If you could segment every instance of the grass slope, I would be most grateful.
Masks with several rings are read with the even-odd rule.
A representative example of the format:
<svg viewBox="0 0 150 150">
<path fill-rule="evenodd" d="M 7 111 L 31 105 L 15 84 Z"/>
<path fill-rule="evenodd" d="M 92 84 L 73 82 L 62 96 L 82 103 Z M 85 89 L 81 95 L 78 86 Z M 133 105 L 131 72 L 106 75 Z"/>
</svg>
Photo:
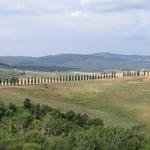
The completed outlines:
<svg viewBox="0 0 150 150">
<path fill-rule="evenodd" d="M 77 83 L 65 83 L 53 84 L 46 86 L 45 85 L 41 86 L 25 87 L 14 87 L 16 88 L 8 87 L 0 87 L 0 101 L 8 103 L 12 102 L 21 105 L 25 98 L 29 98 L 35 103 L 47 104 L 52 107 L 65 111 L 73 110 L 77 112 L 83 113 L 87 113 L 90 117 L 99 117 L 103 119 L 108 126 L 114 125 L 126 127 L 130 127 L 134 125 L 141 124 L 145 124 L 148 126 L 150 123 L 150 80 L 142 79 L 129 80 L 118 80 L 96 81 L 89 81 Z"/>
</svg>

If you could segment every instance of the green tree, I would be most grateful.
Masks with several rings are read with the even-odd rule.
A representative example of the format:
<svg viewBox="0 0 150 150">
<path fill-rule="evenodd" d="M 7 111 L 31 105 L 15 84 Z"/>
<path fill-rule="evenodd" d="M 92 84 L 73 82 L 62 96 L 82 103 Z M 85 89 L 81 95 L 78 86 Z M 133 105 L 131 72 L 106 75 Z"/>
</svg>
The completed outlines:
<svg viewBox="0 0 150 150">
<path fill-rule="evenodd" d="M 17 112 L 17 106 L 12 103 L 11 103 L 8 105 L 9 109 L 13 111 L 13 113 Z"/>
<path fill-rule="evenodd" d="M 32 105 L 31 102 L 31 100 L 27 98 L 28 99 L 25 99 L 23 107 L 25 108 L 23 109 L 27 109 L 30 110 Z"/>
<path fill-rule="evenodd" d="M 0 79 L 0 85 L 2 83 L 2 79 Z"/>
<path fill-rule="evenodd" d="M 15 77 L 14 77 L 10 79 L 10 83 L 13 84 L 19 83 L 19 79 Z"/>
<path fill-rule="evenodd" d="M 5 107 L 4 103 L 0 103 L 0 121 L 4 116 L 5 118 L 6 112 L 6 105 Z"/>
</svg>

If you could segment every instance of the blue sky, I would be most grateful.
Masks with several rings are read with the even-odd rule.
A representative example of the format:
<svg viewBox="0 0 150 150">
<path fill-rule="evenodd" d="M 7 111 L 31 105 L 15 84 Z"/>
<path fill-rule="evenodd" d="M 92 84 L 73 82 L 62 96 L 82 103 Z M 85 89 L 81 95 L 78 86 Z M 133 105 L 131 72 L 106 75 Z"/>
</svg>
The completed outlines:
<svg viewBox="0 0 150 150">
<path fill-rule="evenodd" d="M 150 0 L 0 0 L 0 55 L 14 55 L 35 56 L 39 56 L 63 53 L 89 53 L 106 52 L 126 54 L 137 54 L 150 55 Z"/>
</svg>

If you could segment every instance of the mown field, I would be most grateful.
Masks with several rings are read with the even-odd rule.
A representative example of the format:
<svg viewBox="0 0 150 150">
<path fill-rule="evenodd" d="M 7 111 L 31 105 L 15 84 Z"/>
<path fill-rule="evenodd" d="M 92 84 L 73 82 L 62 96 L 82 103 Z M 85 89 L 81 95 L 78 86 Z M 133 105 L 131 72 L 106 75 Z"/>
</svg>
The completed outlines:
<svg viewBox="0 0 150 150">
<path fill-rule="evenodd" d="M 31 99 L 33 103 L 37 103 L 46 104 L 54 108 L 60 109 L 62 111 L 66 111 L 73 110 L 78 113 L 87 113 L 91 117 L 95 118 L 99 117 L 99 118 L 103 119 L 106 125 L 110 126 L 114 125 L 115 126 L 130 127 L 134 125 L 143 124 L 147 125 L 149 128 L 150 122 L 150 80 L 146 79 L 127 79 L 125 80 L 117 80 L 89 81 L 85 81 L 77 83 L 62 83 L 47 85 L 38 86 L 18 87 L 0 87 L 0 101 L 3 102 L 8 103 L 12 102 L 18 105 L 21 105 L 25 98 Z"/>
</svg>

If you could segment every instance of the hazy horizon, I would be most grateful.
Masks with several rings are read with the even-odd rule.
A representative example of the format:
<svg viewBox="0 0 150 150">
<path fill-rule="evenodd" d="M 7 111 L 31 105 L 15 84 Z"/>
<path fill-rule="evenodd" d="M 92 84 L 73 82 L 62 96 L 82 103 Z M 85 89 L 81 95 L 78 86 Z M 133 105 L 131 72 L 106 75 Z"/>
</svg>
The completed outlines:
<svg viewBox="0 0 150 150">
<path fill-rule="evenodd" d="M 0 0 L 0 56 L 42 56 L 66 53 L 73 53 L 86 54 L 106 52 L 113 53 L 131 55 L 129 54 L 146 55 L 150 55 L 150 28 L 149 30 L 150 22 L 150 1 L 148 0 L 74 0 L 60 0 L 62 1 L 54 0 Z"/>
<path fill-rule="evenodd" d="M 135 53 L 131 54 L 119 53 L 106 52 L 102 52 L 88 53 L 67 53 L 63 52 L 65 53 L 52 54 L 42 55 L 37 56 L 35 55 L 36 56 L 32 55 L 27 55 L 29 54 L 25 55 L 0 55 L 0 57 L 41 57 L 48 56 L 63 55 L 68 55 L 66 54 L 70 55 L 68 54 L 77 55 L 88 55 L 101 54 L 105 54 L 103 53 L 108 54 L 123 55 L 129 56 L 127 55 L 131 56 L 135 56 L 133 55 L 137 56 L 135 55 L 140 56 L 150 56 L 150 54 L 145 55 L 147 54 L 133 54 Z"/>
</svg>

